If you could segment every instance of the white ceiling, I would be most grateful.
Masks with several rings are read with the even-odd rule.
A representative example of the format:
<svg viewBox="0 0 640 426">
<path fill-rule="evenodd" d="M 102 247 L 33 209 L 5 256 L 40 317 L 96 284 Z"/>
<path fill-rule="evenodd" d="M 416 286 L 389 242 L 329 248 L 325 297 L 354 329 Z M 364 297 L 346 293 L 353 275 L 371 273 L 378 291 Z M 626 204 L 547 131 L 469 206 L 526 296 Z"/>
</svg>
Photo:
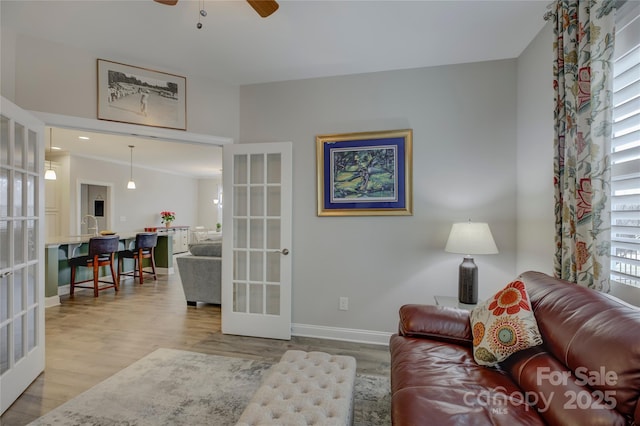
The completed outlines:
<svg viewBox="0 0 640 426">
<path fill-rule="evenodd" d="M 154 138 L 144 138 L 132 136 L 115 135 L 63 128 L 54 128 L 46 136 L 47 144 L 50 136 L 52 138 L 53 154 L 70 153 L 76 157 L 98 159 L 123 165 L 130 166 L 132 152 L 128 145 L 133 145 L 133 174 L 136 174 L 135 169 L 142 168 L 197 178 L 208 178 L 221 175 L 222 165 L 222 147 L 193 143 L 181 143 Z M 49 145 L 46 146 L 46 154 L 49 159 Z M 79 139 L 80 136 L 89 137 L 89 139 Z"/>
<path fill-rule="evenodd" d="M 165 6 L 151 0 L 69 1 L 1 0 L 0 5 L 1 25 L 16 32 L 79 48 L 90 52 L 96 57 L 185 76 L 202 76 L 222 84 L 239 85 L 480 61 L 517 58 L 544 25 L 543 15 L 550 0 L 526 0 L 370 1 L 358 0 L 342 1 L 280 0 L 280 9 L 264 20 L 243 0 L 180 0 L 176 6 Z M 207 17 L 198 17 L 201 3 L 207 13 Z M 195 28 L 199 19 L 204 26 L 200 29 Z"/>
</svg>

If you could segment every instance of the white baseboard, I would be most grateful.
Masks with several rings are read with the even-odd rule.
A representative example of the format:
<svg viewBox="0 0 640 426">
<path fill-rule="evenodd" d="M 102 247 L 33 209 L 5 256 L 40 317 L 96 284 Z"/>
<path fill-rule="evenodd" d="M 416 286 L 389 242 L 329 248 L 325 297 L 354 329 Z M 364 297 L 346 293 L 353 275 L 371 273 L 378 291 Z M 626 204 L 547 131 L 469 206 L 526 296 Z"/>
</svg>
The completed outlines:
<svg viewBox="0 0 640 426">
<path fill-rule="evenodd" d="M 58 287 L 58 296 L 63 295 L 69 295 L 70 293 L 70 284 L 66 284 Z"/>
<path fill-rule="evenodd" d="M 292 324 L 292 336 L 309 337 L 343 341 L 371 344 L 382 345 L 387 346 L 390 338 L 393 333 L 356 329 L 352 329 L 333 327 L 319 326 L 304 324 Z"/>
<path fill-rule="evenodd" d="M 175 273 L 175 271 L 174 267 L 167 268 L 161 267 L 156 267 L 156 273 L 158 274 L 167 275 L 171 275 Z"/>
<path fill-rule="evenodd" d="M 54 296 L 48 297 L 45 298 L 45 308 L 47 308 L 60 305 L 60 299 L 58 295 Z"/>
</svg>

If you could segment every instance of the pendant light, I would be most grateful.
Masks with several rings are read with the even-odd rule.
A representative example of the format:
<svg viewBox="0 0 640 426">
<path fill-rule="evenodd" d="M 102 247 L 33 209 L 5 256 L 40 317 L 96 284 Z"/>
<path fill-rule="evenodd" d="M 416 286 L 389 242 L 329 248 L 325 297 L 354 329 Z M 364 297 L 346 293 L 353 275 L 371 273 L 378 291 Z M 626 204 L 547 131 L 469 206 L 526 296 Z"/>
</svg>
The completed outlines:
<svg viewBox="0 0 640 426">
<path fill-rule="evenodd" d="M 49 167 L 46 171 L 44 177 L 45 180 L 56 180 L 57 176 L 55 170 L 53 170 L 52 165 L 51 159 L 52 147 L 52 128 L 50 128 L 50 154 Z"/>
<path fill-rule="evenodd" d="M 129 147 L 131 151 L 130 173 L 130 179 L 127 185 L 127 189 L 136 189 L 136 185 L 133 179 L 133 151 L 134 145 L 129 145 Z"/>
</svg>

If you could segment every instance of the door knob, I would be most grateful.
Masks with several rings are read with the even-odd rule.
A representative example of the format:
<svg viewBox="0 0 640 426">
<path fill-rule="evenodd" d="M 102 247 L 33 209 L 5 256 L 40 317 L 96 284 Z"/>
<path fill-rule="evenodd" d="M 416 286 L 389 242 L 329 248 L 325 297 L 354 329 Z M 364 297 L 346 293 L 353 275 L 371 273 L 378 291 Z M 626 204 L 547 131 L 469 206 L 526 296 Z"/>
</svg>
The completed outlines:
<svg viewBox="0 0 640 426">
<path fill-rule="evenodd" d="M 269 250 L 269 252 L 275 253 L 279 253 L 286 256 L 287 255 L 289 254 L 289 250 L 286 248 L 284 248 L 280 250 Z"/>
</svg>

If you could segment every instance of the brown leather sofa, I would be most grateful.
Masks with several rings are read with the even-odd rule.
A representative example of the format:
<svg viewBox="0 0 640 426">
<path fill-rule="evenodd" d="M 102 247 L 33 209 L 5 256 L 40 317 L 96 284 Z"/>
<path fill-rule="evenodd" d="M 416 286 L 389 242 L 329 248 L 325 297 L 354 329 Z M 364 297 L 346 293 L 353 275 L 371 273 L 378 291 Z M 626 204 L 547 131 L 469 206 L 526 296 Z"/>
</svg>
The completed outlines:
<svg viewBox="0 0 640 426">
<path fill-rule="evenodd" d="M 468 310 L 426 305 L 405 305 L 400 310 L 399 332 L 390 338 L 391 361 L 392 415 L 393 425 L 506 425 L 640 425 L 640 309 L 608 295 L 559 280 L 538 272 L 526 272 L 519 278 L 525 283 L 544 344 L 512 354 L 496 368 L 481 367 L 474 361 L 472 353 L 472 337 Z"/>
</svg>

